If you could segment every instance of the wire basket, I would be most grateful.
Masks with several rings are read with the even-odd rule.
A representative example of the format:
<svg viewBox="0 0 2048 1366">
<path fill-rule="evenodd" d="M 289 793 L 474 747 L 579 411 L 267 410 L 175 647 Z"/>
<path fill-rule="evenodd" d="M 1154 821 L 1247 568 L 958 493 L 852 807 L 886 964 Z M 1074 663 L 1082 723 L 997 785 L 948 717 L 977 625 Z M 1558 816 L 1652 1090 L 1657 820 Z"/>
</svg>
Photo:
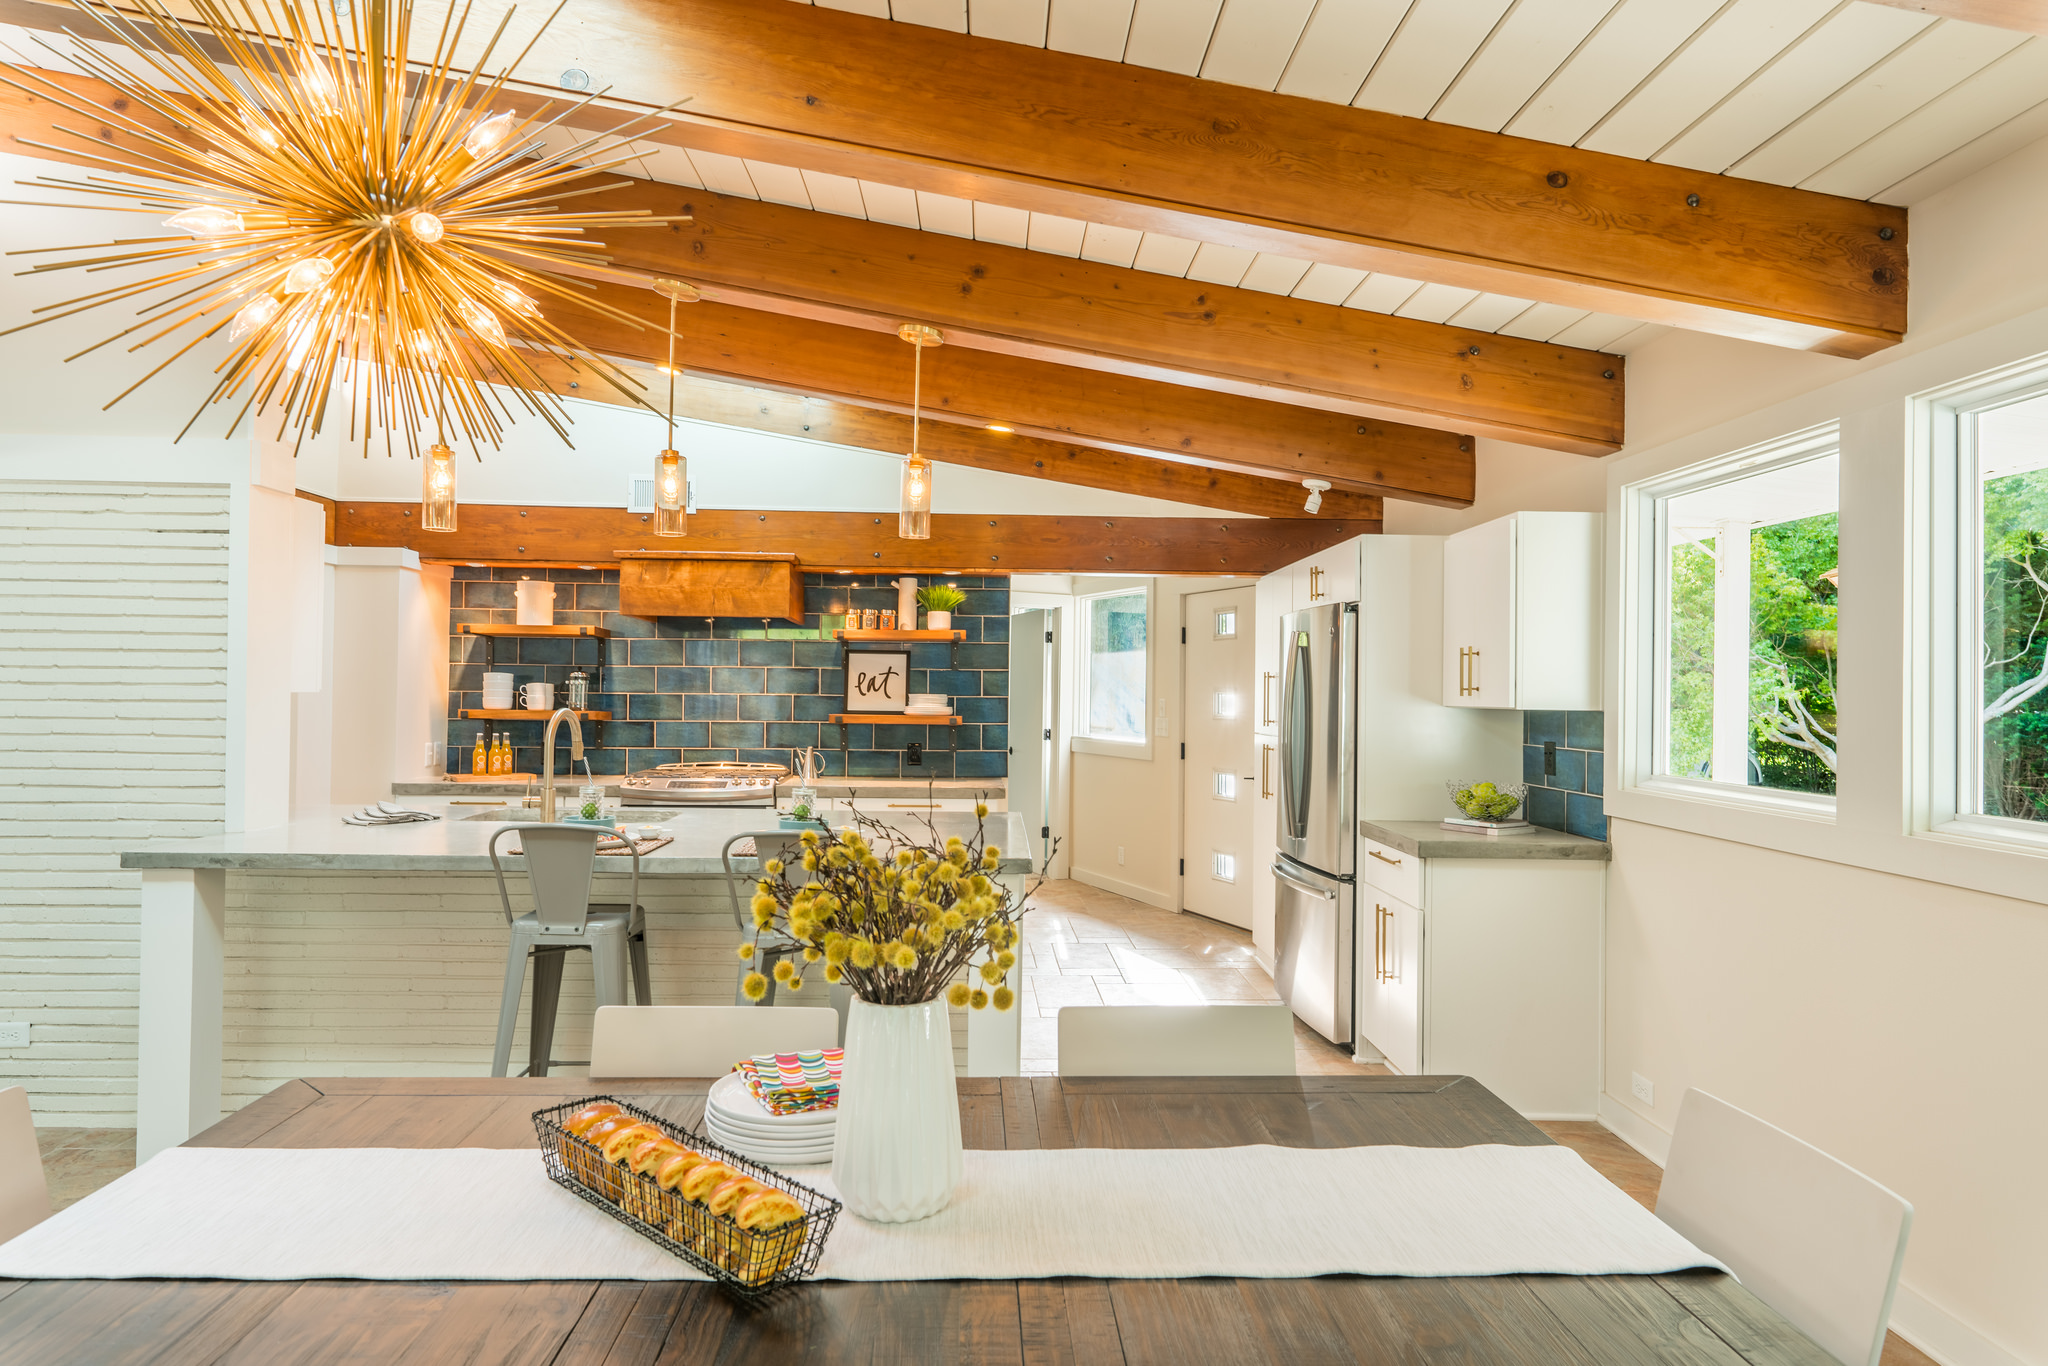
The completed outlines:
<svg viewBox="0 0 2048 1366">
<path fill-rule="evenodd" d="M 534 1112 L 533 1118 L 550 1178 L 706 1273 L 730 1292 L 747 1301 L 758 1301 L 814 1274 L 841 1204 L 717 1143 L 617 1097 L 600 1094 Z M 680 1143 L 791 1196 L 803 1210 L 803 1217 L 772 1231 L 754 1232 L 659 1184 L 654 1177 L 605 1160 L 598 1147 L 564 1129 L 563 1120 L 585 1107 L 599 1102 L 617 1104 L 622 1111 Z"/>
</svg>

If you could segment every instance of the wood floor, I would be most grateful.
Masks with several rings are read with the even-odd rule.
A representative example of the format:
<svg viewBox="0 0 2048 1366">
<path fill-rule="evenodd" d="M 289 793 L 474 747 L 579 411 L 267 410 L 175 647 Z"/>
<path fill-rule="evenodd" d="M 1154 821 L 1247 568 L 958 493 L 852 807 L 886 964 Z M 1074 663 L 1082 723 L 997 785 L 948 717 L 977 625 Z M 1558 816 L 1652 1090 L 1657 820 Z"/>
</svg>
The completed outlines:
<svg viewBox="0 0 2048 1366">
<path fill-rule="evenodd" d="M 1278 1003 L 1272 980 L 1253 960 L 1249 934 L 1194 915 L 1165 912 L 1077 882 L 1047 882 L 1024 924 L 1022 1007 L 1023 1070 L 1028 1076 L 1057 1074 L 1057 1011 L 1069 1004 Z M 48 1128 L 37 1132 L 54 1207 L 63 1208 L 134 1168 L 134 1131 L 126 1129 Z M 1576 1151 L 1604 1177 L 1653 1210 L 1662 1170 L 1598 1123 L 1538 1121 L 1538 1127 Z M 1301 1075 L 1385 1073 L 1385 1067 L 1362 1064 L 1296 1022 L 1296 1070 Z M 1937 1366 L 1933 1359 L 1890 1333 L 1881 1366 Z"/>
</svg>

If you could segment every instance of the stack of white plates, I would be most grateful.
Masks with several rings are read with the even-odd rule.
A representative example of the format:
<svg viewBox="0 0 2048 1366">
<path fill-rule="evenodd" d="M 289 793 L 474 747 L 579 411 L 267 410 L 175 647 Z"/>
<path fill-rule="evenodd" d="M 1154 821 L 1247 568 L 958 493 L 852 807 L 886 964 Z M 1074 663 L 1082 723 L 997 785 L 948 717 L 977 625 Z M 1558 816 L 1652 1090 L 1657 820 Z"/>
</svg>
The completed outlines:
<svg viewBox="0 0 2048 1366">
<path fill-rule="evenodd" d="M 513 675 L 509 672 L 488 672 L 483 675 L 481 706 L 487 710 L 508 710 L 513 708 Z"/>
<path fill-rule="evenodd" d="M 943 694 L 911 693 L 907 696 L 906 714 L 913 715 L 946 716 L 952 714 L 948 696 Z"/>
<path fill-rule="evenodd" d="M 836 1108 L 779 1116 L 770 1112 L 752 1095 L 738 1073 L 729 1073 L 713 1084 L 707 1099 L 705 1126 L 710 1138 L 743 1155 L 771 1166 L 825 1165 L 831 1162 L 837 1114 Z"/>
</svg>

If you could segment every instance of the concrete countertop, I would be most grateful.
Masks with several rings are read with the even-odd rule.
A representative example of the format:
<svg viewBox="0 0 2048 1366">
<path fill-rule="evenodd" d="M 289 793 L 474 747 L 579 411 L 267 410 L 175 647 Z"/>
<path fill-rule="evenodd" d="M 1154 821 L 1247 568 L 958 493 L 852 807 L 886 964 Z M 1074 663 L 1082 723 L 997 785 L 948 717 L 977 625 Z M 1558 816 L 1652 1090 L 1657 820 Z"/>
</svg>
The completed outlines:
<svg viewBox="0 0 2048 1366">
<path fill-rule="evenodd" d="M 930 793 L 937 798 L 964 799 L 984 794 L 1000 799 L 1006 796 L 1006 778 L 928 780 L 908 778 L 831 778 L 822 779 L 813 787 L 820 797 L 902 798 Z M 466 795 L 491 797 L 518 796 L 539 786 L 523 782 L 457 782 L 442 780 L 394 783 L 392 796 L 452 798 Z M 602 780 L 609 797 L 623 796 L 616 776 L 608 775 Z M 778 798 L 786 798 L 798 784 L 794 778 L 782 780 L 777 787 Z M 579 787 L 582 778 L 570 780 L 557 775 L 558 789 Z"/>
<path fill-rule="evenodd" d="M 1496 835 L 1468 833 L 1446 829 L 1435 821 L 1359 821 L 1360 835 L 1418 858 L 1509 860 L 1562 860 L 1609 861 L 1612 847 L 1606 842 L 1539 827 L 1525 833 Z"/>
<path fill-rule="evenodd" d="M 342 819 L 359 808 L 332 806 L 277 828 L 194 839 L 153 841 L 120 854 L 123 869 L 216 869 L 322 871 L 489 872 L 492 866 L 487 850 L 492 833 L 515 820 L 473 819 L 475 810 L 432 801 L 398 803 L 443 815 L 439 821 L 372 827 L 348 825 Z M 642 876 L 723 876 L 719 850 L 732 834 L 773 827 L 772 812 L 689 808 L 634 810 L 627 825 L 659 825 L 674 841 L 640 859 Z M 1000 869 L 1007 874 L 1031 871 L 1029 834 L 1019 814 L 992 812 L 985 822 L 991 841 L 1005 851 Z M 940 836 L 970 837 L 977 822 L 971 812 L 938 812 L 930 817 Z M 604 856 L 599 866 L 604 872 L 631 872 L 630 858 Z M 923 813 L 901 828 L 913 841 L 923 833 Z"/>
</svg>

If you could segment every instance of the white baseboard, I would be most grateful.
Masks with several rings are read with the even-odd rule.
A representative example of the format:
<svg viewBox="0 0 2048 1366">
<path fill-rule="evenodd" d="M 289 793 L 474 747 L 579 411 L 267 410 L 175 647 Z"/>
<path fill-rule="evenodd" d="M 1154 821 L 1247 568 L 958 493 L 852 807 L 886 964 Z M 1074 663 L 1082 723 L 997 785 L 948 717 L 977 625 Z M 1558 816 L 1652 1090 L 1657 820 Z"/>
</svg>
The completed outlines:
<svg viewBox="0 0 2048 1366">
<path fill-rule="evenodd" d="M 1604 1093 L 1599 1100 L 1598 1121 L 1640 1153 L 1661 1168 L 1668 1160 L 1671 1135 L 1612 1096 Z"/>
<path fill-rule="evenodd" d="M 1998 1344 L 1931 1301 L 1902 1281 L 1896 1289 L 1890 1324 L 1891 1330 L 1944 1366 L 2031 1366 L 2025 1359 Z M 1671 1135 L 1610 1095 L 1601 1096 L 1599 1122 L 1661 1168 L 1668 1162 Z"/>
<path fill-rule="evenodd" d="M 2029 1366 L 2025 1359 L 1988 1338 L 1931 1301 L 1902 1281 L 1896 1289 L 1890 1326 L 1894 1332 L 1944 1366 Z"/>
<path fill-rule="evenodd" d="M 1070 872 L 1071 879 L 1163 910 L 1175 911 L 1179 909 L 1172 896 L 1089 869 L 1076 866 Z"/>
</svg>

